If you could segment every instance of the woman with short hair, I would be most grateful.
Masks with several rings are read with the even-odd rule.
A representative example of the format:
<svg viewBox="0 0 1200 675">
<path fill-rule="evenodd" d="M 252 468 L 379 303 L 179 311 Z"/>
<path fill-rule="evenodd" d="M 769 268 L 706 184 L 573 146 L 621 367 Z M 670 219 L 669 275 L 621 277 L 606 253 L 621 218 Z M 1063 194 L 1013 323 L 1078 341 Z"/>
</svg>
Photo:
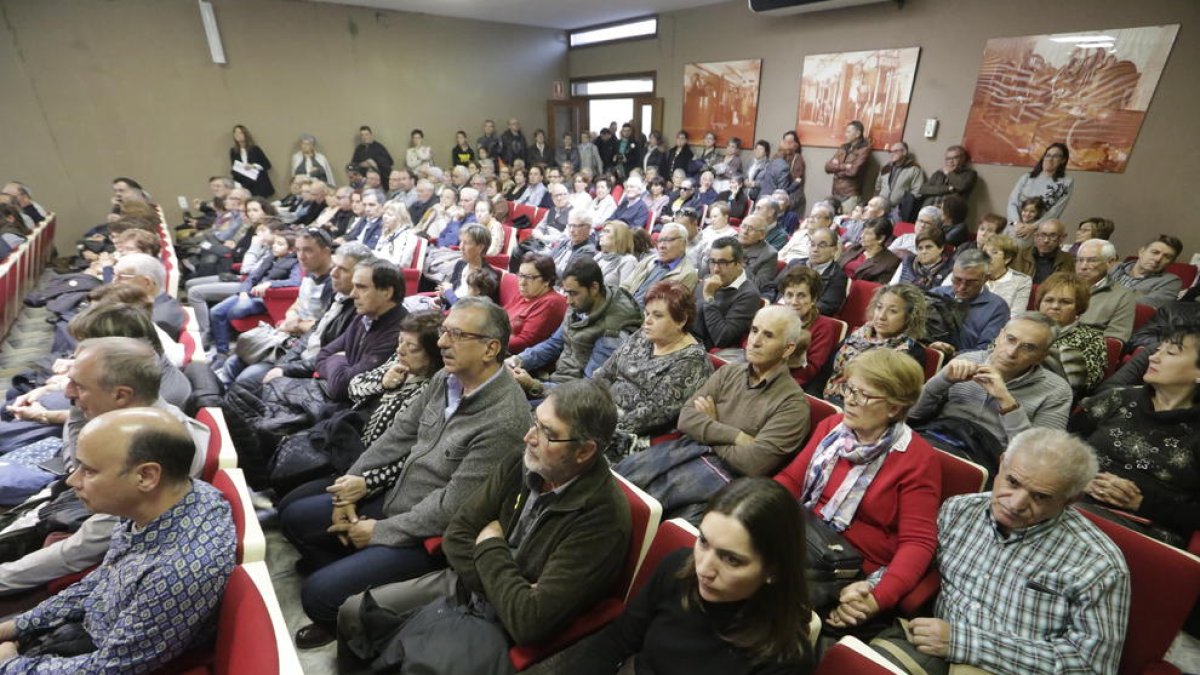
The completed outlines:
<svg viewBox="0 0 1200 675">
<path fill-rule="evenodd" d="M 557 275 L 553 257 L 544 254 L 527 253 L 523 258 L 518 270 L 519 295 L 503 307 L 510 317 L 511 333 L 508 348 L 509 353 L 516 354 L 549 338 L 561 324 L 567 309 L 567 302 L 565 297 L 554 291 Z"/>
<path fill-rule="evenodd" d="M 1019 251 L 1017 243 L 1006 234 L 997 234 L 990 237 L 980 250 L 991 260 L 988 269 L 989 277 L 986 283 L 987 290 L 1000 297 L 1008 304 L 1013 317 L 1027 310 L 1032 287 L 1032 278 L 1028 275 L 1011 268 L 1011 266 Z"/>
<path fill-rule="evenodd" d="M 432 147 L 423 144 L 424 135 L 422 129 L 413 129 L 410 134 L 410 145 L 406 150 L 406 165 L 415 176 L 419 170 L 424 167 L 433 166 L 432 153 Z"/>
<path fill-rule="evenodd" d="M 842 323 L 820 314 L 816 303 L 823 291 L 823 283 L 819 273 L 814 269 L 798 264 L 786 270 L 778 284 L 779 304 L 790 306 L 801 319 L 804 329 L 810 333 L 810 342 L 806 351 L 796 349 L 788 363 L 793 377 L 802 387 L 817 376 L 829 361 L 841 338 Z"/>
<path fill-rule="evenodd" d="M 893 231 L 891 222 L 885 216 L 869 219 L 864 225 L 860 243 L 853 245 L 844 252 L 838 262 L 849 278 L 887 284 L 900 264 L 899 258 L 887 248 L 887 243 L 891 239 Z"/>
<path fill-rule="evenodd" d="M 599 235 L 599 253 L 593 258 L 603 273 L 605 286 L 609 289 L 619 288 L 621 283 L 632 274 L 637 265 L 637 260 L 633 253 L 634 242 L 632 233 L 628 225 L 622 221 L 611 220 L 604 223 Z"/>
<path fill-rule="evenodd" d="M 1038 311 L 1054 320 L 1058 325 L 1055 338 L 1050 347 L 1048 358 L 1059 366 L 1078 399 L 1102 380 L 1107 361 L 1107 349 L 1102 330 L 1079 323 L 1079 316 L 1086 312 L 1090 301 L 1090 286 L 1072 272 L 1058 272 L 1051 275 L 1039 285 L 1036 298 Z"/>
<path fill-rule="evenodd" d="M 1116 229 L 1112 220 L 1098 216 L 1087 218 L 1079 223 L 1073 243 L 1063 244 L 1062 249 L 1074 256 L 1082 244 L 1091 239 L 1109 240 Z"/>
<path fill-rule="evenodd" d="M 945 241 L 940 227 L 926 227 L 914 235 L 915 254 L 904 259 L 891 279 L 891 283 L 910 283 L 924 290 L 932 290 L 942 284 L 952 271 L 953 261 L 951 255 L 945 251 Z"/>
</svg>

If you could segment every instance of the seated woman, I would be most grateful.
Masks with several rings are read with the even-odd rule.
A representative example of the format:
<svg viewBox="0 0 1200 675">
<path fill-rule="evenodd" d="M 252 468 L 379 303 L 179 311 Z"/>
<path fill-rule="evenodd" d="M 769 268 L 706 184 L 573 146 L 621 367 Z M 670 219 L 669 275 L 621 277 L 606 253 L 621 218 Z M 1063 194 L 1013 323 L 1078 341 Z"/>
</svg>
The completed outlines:
<svg viewBox="0 0 1200 675">
<path fill-rule="evenodd" d="M 905 258 L 893 276 L 890 283 L 910 283 L 924 290 L 931 290 L 941 285 L 950 274 L 953 264 L 952 258 L 945 250 L 945 239 L 940 227 L 926 227 L 916 234 L 914 242 L 917 253 Z"/>
<path fill-rule="evenodd" d="M 488 296 L 499 305 L 499 293 L 500 273 L 484 261 L 484 253 L 491 244 L 491 235 L 486 227 L 472 223 L 464 227 L 460 234 L 460 260 L 455 263 L 447 281 L 438 285 L 437 292 L 442 301 L 442 307 L 447 308 L 453 306 L 459 297 L 468 294 L 468 277 L 471 272 L 481 271 L 494 279 L 496 291 Z"/>
<path fill-rule="evenodd" d="M 382 215 L 382 231 L 373 251 L 378 258 L 385 259 L 403 269 L 411 266 L 415 250 L 418 245 L 419 238 L 416 233 L 407 207 L 401 201 L 390 201 L 384 207 Z"/>
<path fill-rule="evenodd" d="M 496 205 L 487 199 L 481 198 L 476 201 L 474 214 L 476 223 L 488 229 L 491 236 L 491 242 L 484 256 L 492 256 L 500 254 L 505 244 L 505 232 L 502 220 L 495 213 Z M 505 203 L 504 208 L 507 214 L 507 204 Z"/>
<path fill-rule="evenodd" d="M 415 230 L 418 235 L 426 238 L 435 244 L 439 236 L 449 223 L 457 218 L 460 210 L 457 204 L 458 194 L 452 187 L 446 186 L 440 189 L 438 193 L 438 202 L 426 210 L 421 219 L 415 226 Z"/>
<path fill-rule="evenodd" d="M 852 332 L 842 343 L 833 359 L 830 374 L 824 386 L 822 398 L 839 405 L 845 396 L 848 375 L 846 369 L 849 363 L 861 353 L 879 348 L 905 352 L 923 367 L 925 360 L 924 347 L 918 342 L 924 335 L 927 313 L 927 305 L 924 293 L 913 285 L 900 284 L 877 288 L 867 309 L 868 323 Z"/>
<path fill-rule="evenodd" d="M 598 223 L 607 222 L 616 209 L 616 203 L 610 193 L 612 183 L 609 178 L 602 177 L 595 180 L 594 187 L 594 198 L 590 207 L 586 212 L 592 216 L 592 223 Z"/>
<path fill-rule="evenodd" d="M 827 418 L 815 428 L 806 446 L 776 478 L 826 525 L 839 532 L 862 554 L 868 581 L 855 582 L 841 591 L 839 598 L 826 598 L 834 607 L 827 621 L 837 628 L 859 625 L 876 614 L 888 611 L 920 581 L 932 559 L 937 545 L 936 518 L 940 500 L 941 470 L 933 449 L 904 422 L 909 409 L 919 398 L 924 379 L 921 366 L 905 354 L 890 350 L 872 350 L 856 356 L 846 368 L 844 414 Z M 827 610 L 831 605 L 819 606 L 821 598 L 813 598 L 817 611 Z"/>
<path fill-rule="evenodd" d="M 632 253 L 633 249 L 633 236 L 628 225 L 621 221 L 609 221 L 604 223 L 599 235 L 599 253 L 593 258 L 603 272 L 605 286 L 610 289 L 619 288 L 621 283 L 632 274 L 637 265 L 637 260 Z"/>
<path fill-rule="evenodd" d="M 1011 316 L 1015 316 L 1027 310 L 1032 287 L 1032 278 L 1028 275 L 1010 268 L 1019 251 L 1018 246 L 1013 238 L 1003 233 L 990 236 L 981 249 L 990 258 L 989 277 L 986 286 L 988 290 L 1002 298 L 1010 306 Z"/>
<path fill-rule="evenodd" d="M 730 223 L 730 208 L 728 204 L 721 202 L 717 202 L 709 206 L 706 216 L 708 222 L 700 233 L 700 240 L 696 247 L 696 255 L 692 262 L 699 269 L 707 269 L 707 262 L 708 254 L 713 242 L 720 238 L 730 236 L 737 237 L 737 231 Z"/>
<path fill-rule="evenodd" d="M 798 265 L 787 269 L 779 282 L 779 304 L 790 306 L 797 314 L 810 335 L 810 340 L 806 351 L 797 349 L 788 364 L 793 378 L 803 387 L 825 368 L 841 338 L 842 323 L 820 314 L 817 308 L 816 299 L 821 297 L 823 286 L 820 274 L 811 268 Z"/>
<path fill-rule="evenodd" d="M 654 214 L 656 219 L 670 200 L 670 196 L 666 192 L 667 184 L 664 178 L 660 176 L 655 176 L 647 181 L 647 189 L 643 196 L 643 200 L 647 205 L 650 212 Z"/>
<path fill-rule="evenodd" d="M 295 251 L 296 234 L 289 232 L 280 232 L 275 235 L 272 247 L 272 257 L 264 260 L 241 284 L 239 293 L 222 301 L 212 309 L 210 328 L 213 346 L 218 359 L 222 362 L 229 351 L 232 329 L 231 320 L 266 312 L 266 306 L 262 298 L 267 289 L 300 286 L 301 270 Z"/>
<path fill-rule="evenodd" d="M 572 180 L 573 189 L 570 195 L 569 199 L 572 209 L 582 212 L 587 212 L 591 210 L 594 200 L 590 193 L 591 187 L 589 179 L 587 175 L 580 173 L 576 173 Z"/>
<path fill-rule="evenodd" d="M 673 429 L 682 406 L 714 371 L 703 347 L 687 330 L 696 313 L 695 296 L 682 284 L 672 281 L 660 281 L 647 290 L 643 326 L 621 345 L 605 363 L 591 376 L 608 387 L 618 408 L 618 431 L 635 436 L 647 436 Z"/>
<path fill-rule="evenodd" d="M 504 307 L 509 317 L 511 325 L 511 335 L 508 347 L 510 353 L 516 354 L 546 339 L 561 325 L 567 309 L 566 298 L 553 290 L 557 279 L 554 261 L 549 255 L 529 253 L 523 257 L 518 273 L 519 295 Z"/>
<path fill-rule="evenodd" d="M 1096 450 L 1101 471 L 1086 489 L 1089 497 L 1100 505 L 1114 508 L 1153 522 L 1141 523 L 1125 519 L 1124 523 L 1175 546 L 1185 547 L 1194 530 L 1200 529 L 1200 437 L 1195 430 L 1200 427 L 1200 323 L 1192 322 L 1178 326 L 1152 353 L 1143 386 L 1114 388 L 1084 400 L 1069 424 L 1069 430 L 1083 437 Z"/>
<path fill-rule="evenodd" d="M 1058 272 L 1050 276 L 1038 286 L 1037 299 L 1038 311 L 1054 320 L 1059 326 L 1047 358 L 1058 365 L 1071 387 L 1077 399 L 1089 392 L 1102 379 L 1107 362 L 1107 349 L 1102 330 L 1078 322 L 1079 316 L 1087 311 L 1090 299 L 1090 290 L 1087 284 L 1074 274 L 1067 272 Z"/>
<path fill-rule="evenodd" d="M 803 569 L 804 525 L 793 499 L 786 491 L 766 478 L 743 478 L 732 481 L 712 497 L 699 528 L 700 534 L 692 549 L 682 549 L 664 557 L 647 584 L 618 619 L 601 631 L 529 670 L 530 674 L 569 673 L 576 675 L 605 675 L 617 673 L 623 663 L 636 658 L 636 671 L 664 675 L 707 673 L 770 675 L 803 675 L 811 671 L 812 653 L 807 637 L 811 615 Z"/>
<path fill-rule="evenodd" d="M 885 216 L 868 220 L 863 227 L 861 243 L 853 245 L 844 252 L 838 262 L 849 278 L 887 284 L 900 264 L 899 258 L 887 248 L 887 242 L 891 239 L 893 230 L 891 222 Z"/>
<path fill-rule="evenodd" d="M 527 180 L 527 172 L 523 169 L 517 169 L 512 172 L 512 185 L 507 187 L 504 194 L 506 200 L 516 202 L 520 201 L 529 188 Z"/>
<path fill-rule="evenodd" d="M 1082 244 L 1090 239 L 1096 239 L 1109 240 L 1115 230 L 1115 225 L 1112 220 L 1100 217 L 1092 217 L 1084 220 L 1079 223 L 1073 243 L 1064 243 L 1061 248 L 1074 256 Z"/>
</svg>

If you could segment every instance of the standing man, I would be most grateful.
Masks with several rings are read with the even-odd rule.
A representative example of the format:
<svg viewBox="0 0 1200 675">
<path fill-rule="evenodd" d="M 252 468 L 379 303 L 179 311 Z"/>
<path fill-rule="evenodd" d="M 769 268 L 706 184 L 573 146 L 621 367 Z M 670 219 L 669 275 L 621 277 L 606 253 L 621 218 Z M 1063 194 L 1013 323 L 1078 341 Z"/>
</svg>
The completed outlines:
<svg viewBox="0 0 1200 675">
<path fill-rule="evenodd" d="M 373 165 L 378 172 L 380 176 L 390 175 L 394 162 L 386 147 L 374 140 L 373 132 L 370 126 L 364 125 L 359 128 L 359 143 L 356 147 L 350 163 L 359 169 L 359 173 L 365 176 L 366 169 Z"/>
<path fill-rule="evenodd" d="M 499 157 L 502 149 L 502 143 L 500 138 L 496 133 L 494 120 L 488 119 L 483 122 L 482 129 L 482 135 L 476 139 L 476 148 L 481 149 L 486 149 L 489 157 L 495 159 Z"/>
<path fill-rule="evenodd" d="M 845 132 L 845 142 L 825 165 L 825 172 L 833 176 L 832 194 L 841 200 L 843 213 L 848 213 L 859 203 L 863 189 L 865 163 L 870 155 L 870 144 L 864 137 L 864 126 L 860 121 L 854 120 L 847 125 Z"/>
<path fill-rule="evenodd" d="M 521 129 L 520 122 L 515 118 L 509 118 L 507 125 L 507 129 L 500 137 L 500 157 L 507 166 L 512 167 L 515 160 L 520 159 L 526 161 L 528 150 L 528 143 Z"/>
<path fill-rule="evenodd" d="M 899 141 L 890 145 L 889 152 L 889 162 L 881 170 L 876 185 L 876 195 L 886 196 L 893 208 L 889 216 L 895 221 L 908 221 L 915 216 L 920 199 L 920 189 L 925 180 L 924 171 L 911 156 L 907 143 Z"/>
</svg>

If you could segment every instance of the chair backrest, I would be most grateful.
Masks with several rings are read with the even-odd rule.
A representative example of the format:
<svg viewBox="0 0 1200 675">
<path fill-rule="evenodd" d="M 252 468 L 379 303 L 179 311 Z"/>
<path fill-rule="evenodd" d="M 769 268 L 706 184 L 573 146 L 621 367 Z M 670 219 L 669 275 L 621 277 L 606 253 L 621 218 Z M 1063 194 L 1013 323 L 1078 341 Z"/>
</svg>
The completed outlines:
<svg viewBox="0 0 1200 675">
<path fill-rule="evenodd" d="M 840 328 L 836 341 L 839 344 L 845 339 L 849 331 L 849 327 L 848 323 L 840 319 L 830 317 L 826 317 L 830 320 L 836 322 Z"/>
<path fill-rule="evenodd" d="M 843 412 L 839 407 L 829 402 L 806 393 L 805 396 L 810 408 L 810 429 L 814 429 L 824 420 L 829 417 L 840 414 Z"/>
<path fill-rule="evenodd" d="M 924 371 L 925 382 L 928 381 L 940 371 L 944 361 L 944 353 L 929 347 L 923 347 L 925 356 Z"/>
<path fill-rule="evenodd" d="M 517 246 L 516 229 L 509 225 L 503 225 L 504 239 L 504 243 L 500 252 L 498 255 L 503 255 L 510 256 Z"/>
<path fill-rule="evenodd" d="M 1082 515 L 1088 518 L 1121 549 L 1129 569 L 1131 593 L 1127 632 L 1119 670 L 1122 675 L 1151 672 L 1151 667 L 1159 663 L 1194 608 L 1200 592 L 1200 558 L 1140 534 L 1097 515 L 1081 510 Z"/>
<path fill-rule="evenodd" d="M 1197 275 L 1200 270 L 1195 266 L 1188 263 L 1180 262 L 1172 262 L 1167 265 L 1165 271 L 1179 277 L 1182 283 L 1182 289 L 1189 289 L 1197 279 Z M 1124 261 L 1136 261 L 1139 256 L 1127 256 Z"/>
<path fill-rule="evenodd" d="M 629 504 L 632 528 L 629 547 L 623 571 L 618 585 L 626 601 L 631 597 L 632 587 L 642 565 L 650 550 L 661 520 L 662 506 L 658 501 L 618 474 L 612 473 L 625 495 Z"/>
<path fill-rule="evenodd" d="M 723 359 L 714 354 L 710 353 L 709 352 L 708 356 L 710 363 L 715 370 L 719 369 L 728 363 Z"/>
<path fill-rule="evenodd" d="M 912 234 L 916 232 L 916 228 L 915 223 L 900 221 L 894 224 L 893 235 L 897 237 L 907 234 Z"/>
<path fill-rule="evenodd" d="M 1032 284 L 1026 308 L 1027 311 L 1037 311 L 1037 298 L 1038 284 Z"/>
<path fill-rule="evenodd" d="M 1135 304 L 1134 329 L 1135 332 L 1151 320 L 1157 311 L 1156 307 L 1140 304 Z"/>
<path fill-rule="evenodd" d="M 262 297 L 272 324 L 278 324 L 286 318 L 286 312 L 295 302 L 299 294 L 299 286 L 294 287 L 272 288 L 267 290 Z"/>
<path fill-rule="evenodd" d="M 941 499 L 942 503 L 953 496 L 976 493 L 984 490 L 987 479 L 987 471 L 980 465 L 935 448 L 935 453 L 942 472 Z"/>
<path fill-rule="evenodd" d="M 519 277 L 511 272 L 501 271 L 499 294 L 500 305 L 506 307 L 509 303 L 514 301 L 520 296 L 519 287 Z"/>
<path fill-rule="evenodd" d="M 844 304 L 835 317 L 847 322 L 851 330 L 857 329 L 866 323 L 868 307 L 873 294 L 881 284 L 863 280 L 854 279 L 850 281 L 849 288 Z"/>
<path fill-rule="evenodd" d="M 893 673 L 903 674 L 905 671 L 893 665 L 860 640 L 851 636 L 847 636 L 827 649 L 813 671 L 813 675 L 885 675 Z"/>
<path fill-rule="evenodd" d="M 237 559 L 239 563 L 258 562 L 265 559 L 265 537 L 257 518 L 242 471 L 236 468 L 219 470 L 211 484 L 220 490 L 230 504 L 237 535 Z"/>
<path fill-rule="evenodd" d="M 418 271 L 418 273 L 423 270 L 427 244 L 426 240 L 422 238 L 418 238 L 413 252 L 413 256 L 410 267 Z"/>
<path fill-rule="evenodd" d="M 270 574 L 264 562 L 236 566 L 223 594 L 218 620 L 213 671 L 215 675 L 301 675 L 303 672 L 271 583 Z"/>
<path fill-rule="evenodd" d="M 195 419 L 209 428 L 210 432 L 209 444 L 202 479 L 210 482 L 219 468 L 235 468 L 237 464 L 237 452 L 232 440 L 222 409 L 217 407 L 203 407 L 196 413 Z"/>
<path fill-rule="evenodd" d="M 692 548 L 699 534 L 697 529 L 685 520 L 678 518 L 674 518 L 663 522 L 659 525 L 639 570 L 634 579 L 630 589 L 629 598 L 635 597 L 649 580 L 661 562 L 668 554 L 683 548 Z"/>
<path fill-rule="evenodd" d="M 1107 378 L 1114 374 L 1119 366 L 1124 345 L 1122 341 L 1116 338 L 1105 336 L 1105 341 L 1107 356 L 1107 361 L 1103 377 Z"/>
</svg>

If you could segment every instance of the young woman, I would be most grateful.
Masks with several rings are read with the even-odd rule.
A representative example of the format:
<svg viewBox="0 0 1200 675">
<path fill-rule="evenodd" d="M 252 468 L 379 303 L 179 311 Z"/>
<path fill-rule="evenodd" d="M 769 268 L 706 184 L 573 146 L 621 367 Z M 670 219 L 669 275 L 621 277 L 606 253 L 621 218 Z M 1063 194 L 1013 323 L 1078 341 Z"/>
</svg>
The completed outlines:
<svg viewBox="0 0 1200 675">
<path fill-rule="evenodd" d="M 475 161 L 475 153 L 469 143 L 467 135 L 464 131 L 460 130 L 456 132 L 456 141 L 451 151 L 451 155 L 453 162 L 452 166 L 465 166 L 471 169 L 472 165 Z M 475 169 L 471 171 L 472 175 L 479 172 L 479 166 L 475 163 Z"/>
<path fill-rule="evenodd" d="M 272 197 L 275 191 L 269 176 L 271 163 L 260 147 L 255 143 L 252 135 L 245 126 L 240 124 L 233 127 L 232 135 L 234 143 L 230 150 L 230 158 L 231 168 L 236 167 L 241 164 L 257 171 L 257 176 L 253 178 L 236 170 L 231 171 L 231 175 L 236 182 L 250 191 L 253 196 L 267 198 Z"/>
<path fill-rule="evenodd" d="M 684 170 L 685 174 L 690 170 L 690 165 L 693 159 L 693 153 L 689 144 L 689 138 L 687 132 L 679 131 L 675 138 L 675 145 L 668 151 L 666 166 L 668 171 Z"/>
<path fill-rule="evenodd" d="M 410 146 L 406 151 L 406 164 L 410 170 L 416 175 L 421 168 L 433 165 L 432 154 L 432 147 L 423 145 L 423 131 L 419 129 L 413 129 L 410 135 Z"/>
<path fill-rule="evenodd" d="M 1007 214 L 1010 222 L 1017 222 L 1019 214 L 1018 210 L 1026 199 L 1038 197 L 1044 202 L 1045 210 L 1039 221 L 1054 218 L 1060 218 L 1071 198 L 1073 187 L 1073 179 L 1065 174 L 1070 155 L 1068 148 L 1064 143 L 1057 142 L 1049 145 L 1038 162 L 1029 173 L 1021 176 L 1009 196 Z"/>
</svg>

